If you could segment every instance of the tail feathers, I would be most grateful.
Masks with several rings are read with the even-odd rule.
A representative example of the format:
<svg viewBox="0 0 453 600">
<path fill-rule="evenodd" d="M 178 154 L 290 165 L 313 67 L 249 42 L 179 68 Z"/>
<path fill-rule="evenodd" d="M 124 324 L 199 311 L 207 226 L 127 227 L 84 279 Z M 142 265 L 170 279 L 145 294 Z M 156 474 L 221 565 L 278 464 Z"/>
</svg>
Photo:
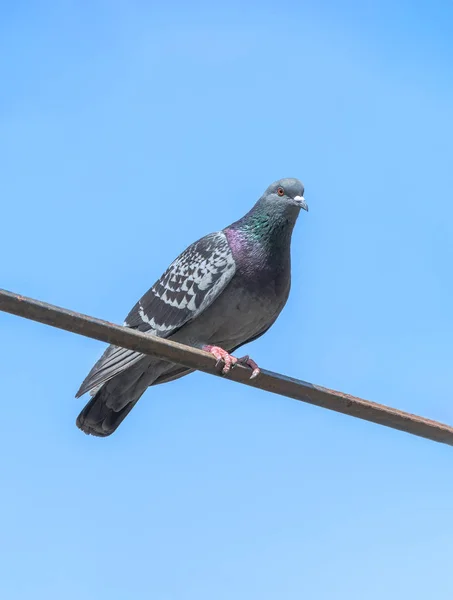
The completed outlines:
<svg viewBox="0 0 453 600">
<path fill-rule="evenodd" d="M 151 362 L 150 357 L 147 361 L 143 359 L 139 362 L 92 389 L 93 396 L 83 409 L 77 418 L 76 425 L 85 433 L 100 437 L 107 437 L 113 433 L 126 417 L 155 378 L 161 374 L 155 363 L 153 370 L 149 369 Z"/>
<path fill-rule="evenodd" d="M 146 390 L 148 386 L 166 382 L 184 376 L 192 371 L 178 365 L 173 365 L 164 361 L 154 361 L 152 370 L 141 361 L 130 367 L 125 371 L 119 373 L 96 389 L 91 388 L 92 397 L 78 416 L 76 422 L 77 427 L 87 434 L 99 437 L 107 437 L 113 433 L 127 416 Z"/>
<path fill-rule="evenodd" d="M 76 423 L 77 427 L 87 434 L 99 437 L 106 437 L 112 434 L 116 430 L 138 401 L 140 396 L 130 401 L 119 410 L 109 407 L 103 398 L 103 390 L 102 388 L 86 405 L 77 418 Z"/>
</svg>

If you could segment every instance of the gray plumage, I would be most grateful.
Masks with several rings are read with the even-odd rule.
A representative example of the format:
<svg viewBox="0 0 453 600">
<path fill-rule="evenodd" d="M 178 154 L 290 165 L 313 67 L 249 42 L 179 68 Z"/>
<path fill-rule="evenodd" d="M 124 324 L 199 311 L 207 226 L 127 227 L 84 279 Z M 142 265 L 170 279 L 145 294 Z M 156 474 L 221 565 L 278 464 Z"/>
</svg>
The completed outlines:
<svg viewBox="0 0 453 600">
<path fill-rule="evenodd" d="M 208 345 L 218 346 L 231 353 L 244 344 L 261 336 L 276 320 L 287 300 L 290 288 L 290 246 L 292 231 L 301 208 L 309 210 L 303 197 L 304 189 L 302 183 L 296 179 L 283 179 L 272 184 L 249 212 L 242 218 L 223 230 L 206 236 L 191 245 L 174 261 L 163 275 L 132 309 L 126 318 L 124 325 L 148 334 L 171 339 L 198 348 Z M 77 426 L 88 434 L 104 437 L 113 433 L 149 386 L 167 382 L 190 373 L 190 369 L 166 361 L 114 346 L 109 346 L 83 382 L 76 397 L 90 391 L 92 398 L 77 418 Z"/>
</svg>

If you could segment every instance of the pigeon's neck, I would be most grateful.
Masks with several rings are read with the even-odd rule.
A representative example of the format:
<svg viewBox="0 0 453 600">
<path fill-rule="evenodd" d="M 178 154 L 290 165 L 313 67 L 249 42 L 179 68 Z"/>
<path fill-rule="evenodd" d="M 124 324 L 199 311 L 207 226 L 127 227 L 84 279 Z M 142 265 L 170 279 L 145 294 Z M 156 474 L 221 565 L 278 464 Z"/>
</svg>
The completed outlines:
<svg viewBox="0 0 453 600">
<path fill-rule="evenodd" d="M 259 254 L 268 266 L 281 264 L 285 259 L 289 260 L 291 237 L 297 215 L 267 210 L 258 203 L 243 217 L 227 228 L 229 241 L 232 247 L 233 253 L 251 256 Z"/>
</svg>

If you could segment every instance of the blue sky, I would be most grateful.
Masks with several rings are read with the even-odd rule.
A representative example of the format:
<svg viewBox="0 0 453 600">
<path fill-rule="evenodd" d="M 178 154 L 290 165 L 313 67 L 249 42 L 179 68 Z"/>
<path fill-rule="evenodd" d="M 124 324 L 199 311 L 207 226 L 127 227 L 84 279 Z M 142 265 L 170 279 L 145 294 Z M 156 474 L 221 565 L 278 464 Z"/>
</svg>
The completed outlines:
<svg viewBox="0 0 453 600">
<path fill-rule="evenodd" d="M 287 307 L 271 331 L 246 349 L 263 367 L 453 424 L 452 384 L 453 140 L 452 6 L 447 2 L 251 2 L 243 9 L 237 1 L 214 7 L 212 3 L 74 2 L 5 3 L 0 10 L 0 141 L 2 216 L 0 242 L 2 287 L 120 323 L 136 300 L 190 242 L 239 218 L 275 178 L 298 177 L 304 181 L 310 212 L 298 221 L 293 240 L 293 288 Z M 0 313 L 2 404 L 0 424 L 0 590 L 2 598 L 199 600 L 286 599 L 451 599 L 453 539 L 453 450 L 448 447 L 198 373 L 148 392 L 114 436 L 104 440 L 83 436 L 73 423 L 85 400 L 74 400 L 74 392 L 103 348 L 103 344 Z"/>
</svg>

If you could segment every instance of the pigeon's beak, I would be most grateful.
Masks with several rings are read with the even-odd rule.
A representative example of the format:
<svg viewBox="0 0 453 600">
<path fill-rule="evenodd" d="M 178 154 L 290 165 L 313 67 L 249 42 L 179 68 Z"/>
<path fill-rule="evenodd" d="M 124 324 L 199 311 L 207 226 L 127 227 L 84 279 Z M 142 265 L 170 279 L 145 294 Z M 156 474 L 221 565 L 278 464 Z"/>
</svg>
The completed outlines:
<svg viewBox="0 0 453 600">
<path fill-rule="evenodd" d="M 296 196 L 295 195 L 294 200 L 298 206 L 308 212 L 308 206 L 303 196 Z"/>
</svg>

